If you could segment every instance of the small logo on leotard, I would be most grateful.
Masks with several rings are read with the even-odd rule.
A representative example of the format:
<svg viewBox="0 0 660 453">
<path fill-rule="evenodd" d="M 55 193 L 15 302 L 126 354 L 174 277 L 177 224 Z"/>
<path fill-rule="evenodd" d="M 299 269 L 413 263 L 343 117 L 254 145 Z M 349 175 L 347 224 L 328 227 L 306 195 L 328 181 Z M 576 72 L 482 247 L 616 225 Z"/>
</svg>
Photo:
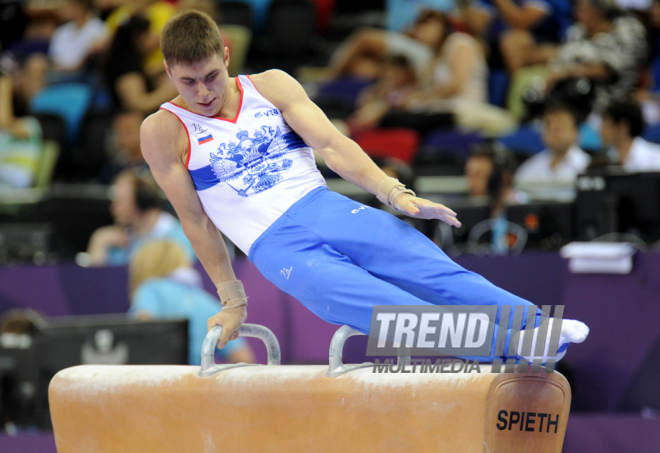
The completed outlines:
<svg viewBox="0 0 660 453">
<path fill-rule="evenodd" d="M 368 207 L 364 205 L 362 205 L 362 206 L 356 209 L 354 209 L 350 212 L 353 214 L 355 214 L 362 210 L 366 209 Z"/>
<path fill-rule="evenodd" d="M 259 112 L 254 115 L 255 118 L 268 117 L 272 116 L 279 115 L 279 111 L 277 109 L 273 109 L 271 110 L 265 111 L 263 112 Z"/>
<path fill-rule="evenodd" d="M 292 267 L 288 269 L 284 268 L 279 272 L 283 275 L 281 276 L 283 276 L 288 280 L 290 276 L 292 269 Z"/>
<path fill-rule="evenodd" d="M 196 123 L 192 123 L 192 127 L 195 135 L 206 134 L 208 131 L 208 129 L 205 129 L 200 125 Z"/>
</svg>

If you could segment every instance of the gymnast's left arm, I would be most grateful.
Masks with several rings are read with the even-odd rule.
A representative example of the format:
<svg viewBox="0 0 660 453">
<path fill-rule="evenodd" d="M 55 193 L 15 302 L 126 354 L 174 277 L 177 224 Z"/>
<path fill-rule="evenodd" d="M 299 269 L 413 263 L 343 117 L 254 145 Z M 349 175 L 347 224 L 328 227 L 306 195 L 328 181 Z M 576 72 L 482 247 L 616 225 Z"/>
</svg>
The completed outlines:
<svg viewBox="0 0 660 453">
<path fill-rule="evenodd" d="M 312 148 L 321 154 L 329 168 L 348 181 L 373 194 L 385 193 L 385 199 L 389 195 L 390 205 L 395 209 L 409 216 L 428 219 L 437 218 L 453 226 L 460 227 L 460 223 L 456 218 L 456 213 L 444 206 L 416 196 L 401 189 L 401 184 L 390 190 L 390 186 L 394 184 L 393 180 L 386 175 L 355 142 L 338 131 L 332 124 L 318 106 L 311 101 L 300 84 L 284 72 L 277 70 L 272 70 L 250 76 L 253 83 L 260 93 L 276 106 L 289 126 Z"/>
</svg>

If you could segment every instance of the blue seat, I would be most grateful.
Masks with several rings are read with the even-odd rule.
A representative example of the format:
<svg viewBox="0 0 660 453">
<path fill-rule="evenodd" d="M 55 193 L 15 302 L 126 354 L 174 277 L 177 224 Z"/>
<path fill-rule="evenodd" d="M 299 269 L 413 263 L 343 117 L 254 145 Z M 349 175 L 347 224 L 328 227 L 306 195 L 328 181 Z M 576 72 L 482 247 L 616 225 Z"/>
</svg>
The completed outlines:
<svg viewBox="0 0 660 453">
<path fill-rule="evenodd" d="M 463 133 L 452 129 L 442 129 L 429 133 L 424 141 L 422 149 L 420 149 L 420 159 L 425 160 L 432 160 L 439 157 L 448 156 L 459 158 L 461 161 L 465 161 L 469 155 L 471 148 L 477 145 L 484 143 L 486 140 L 483 136 L 476 132 Z"/>
<path fill-rule="evenodd" d="M 498 141 L 516 153 L 525 154 L 535 154 L 544 150 L 545 146 L 542 140 L 542 133 L 538 128 L 530 125 L 522 125 L 519 129 L 512 133 L 499 138 Z"/>
<path fill-rule="evenodd" d="M 366 80 L 347 78 L 335 80 L 322 84 L 319 88 L 319 97 L 328 98 L 341 99 L 346 101 L 352 105 L 354 105 L 358 96 L 361 91 L 373 83 L 373 80 Z"/>
<path fill-rule="evenodd" d="M 66 125 L 68 140 L 70 144 L 74 144 L 78 136 L 80 125 L 85 114 L 89 108 L 93 98 L 94 90 L 90 85 L 78 83 L 64 83 L 47 87 L 34 96 L 30 104 L 30 111 L 36 114 L 41 113 L 46 113 L 61 116 L 64 120 Z"/>
</svg>

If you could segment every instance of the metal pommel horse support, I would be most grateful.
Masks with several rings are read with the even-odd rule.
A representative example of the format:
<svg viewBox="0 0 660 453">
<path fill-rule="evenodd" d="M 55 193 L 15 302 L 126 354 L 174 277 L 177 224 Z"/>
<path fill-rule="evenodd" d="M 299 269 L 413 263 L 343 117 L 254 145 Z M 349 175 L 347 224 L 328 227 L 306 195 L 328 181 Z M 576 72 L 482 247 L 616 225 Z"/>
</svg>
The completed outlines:
<svg viewBox="0 0 660 453">
<path fill-rule="evenodd" d="M 223 330 L 223 326 L 215 326 L 207 333 L 202 347 L 201 360 L 201 367 L 199 373 L 199 377 L 207 377 L 222 371 L 240 367 L 261 365 L 244 363 L 219 365 L 214 363 L 214 354 L 217 343 L 222 335 Z M 257 338 L 263 341 L 266 346 L 268 355 L 267 364 L 269 366 L 281 364 L 281 354 L 278 340 L 271 330 L 261 325 L 251 324 L 246 323 L 239 327 L 238 331 L 240 336 Z"/>
<path fill-rule="evenodd" d="M 343 348 L 348 338 L 364 334 L 348 326 L 344 325 L 337 330 L 331 341 L 329 355 L 329 365 L 326 375 L 331 378 L 336 377 L 357 369 L 373 366 L 372 362 L 367 362 L 360 364 L 343 364 Z M 222 335 L 223 329 L 220 325 L 209 330 L 202 347 L 200 377 L 206 377 L 227 370 L 247 366 L 257 366 L 261 364 L 251 364 L 245 363 L 217 365 L 214 361 L 215 346 Z M 268 355 L 267 366 L 281 365 L 281 356 L 279 343 L 273 332 L 264 326 L 245 323 L 238 329 L 240 336 L 258 338 L 263 341 L 266 346 Z M 410 355 L 406 349 L 399 349 L 398 361 L 406 364 L 410 364 Z"/>
<path fill-rule="evenodd" d="M 360 368 L 371 367 L 374 363 L 368 362 L 360 364 L 351 364 L 345 365 L 343 362 L 343 348 L 345 343 L 351 336 L 365 335 L 345 324 L 337 330 L 332 339 L 330 347 L 329 358 L 329 367 L 326 375 L 331 378 L 341 375 Z M 398 350 L 398 362 L 406 365 L 410 364 L 411 358 L 408 350 L 403 348 Z"/>
</svg>

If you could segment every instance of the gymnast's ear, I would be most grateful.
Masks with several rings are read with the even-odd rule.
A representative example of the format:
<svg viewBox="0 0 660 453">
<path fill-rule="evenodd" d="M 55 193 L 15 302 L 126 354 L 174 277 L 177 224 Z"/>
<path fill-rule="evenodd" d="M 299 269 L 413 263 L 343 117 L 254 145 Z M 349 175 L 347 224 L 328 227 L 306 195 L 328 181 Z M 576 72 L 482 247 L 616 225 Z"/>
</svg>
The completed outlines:
<svg viewBox="0 0 660 453">
<path fill-rule="evenodd" d="M 227 69 L 229 68 L 230 59 L 229 48 L 225 46 L 224 49 L 224 63 Z"/>
</svg>

